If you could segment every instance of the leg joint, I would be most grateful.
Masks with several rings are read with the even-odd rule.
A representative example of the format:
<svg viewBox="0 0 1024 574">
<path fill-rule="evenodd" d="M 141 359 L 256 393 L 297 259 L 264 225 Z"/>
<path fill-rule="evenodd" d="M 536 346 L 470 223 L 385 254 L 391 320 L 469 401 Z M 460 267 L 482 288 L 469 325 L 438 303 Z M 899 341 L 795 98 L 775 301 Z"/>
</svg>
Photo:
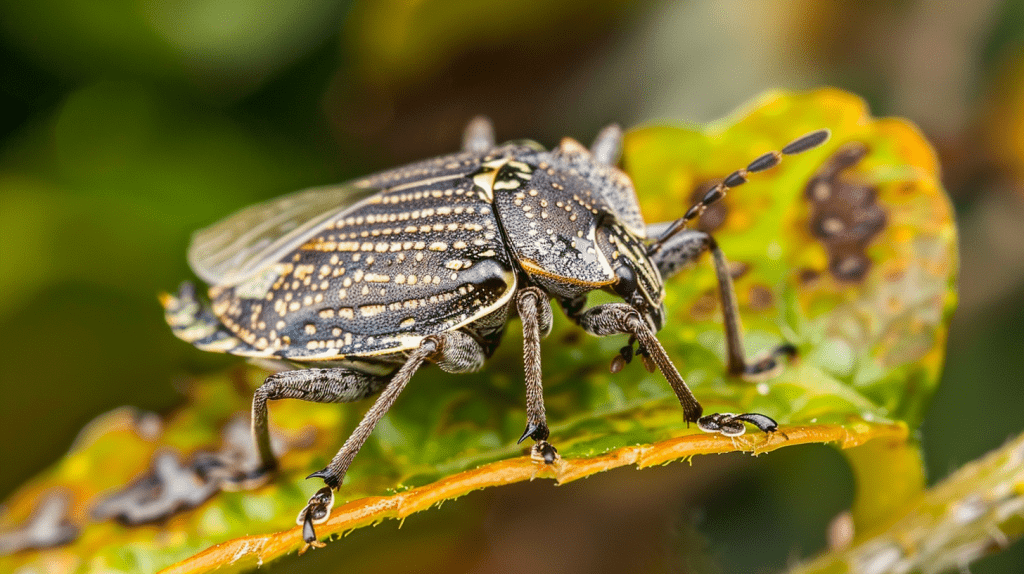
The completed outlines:
<svg viewBox="0 0 1024 574">
<path fill-rule="evenodd" d="M 450 373 L 461 373 L 474 372 L 482 368 L 486 355 L 482 346 L 472 335 L 459 331 L 451 331 L 441 335 L 428 337 L 421 343 L 421 348 L 432 361 L 443 370 Z"/>
<path fill-rule="evenodd" d="M 535 286 L 521 288 L 516 294 L 517 300 L 517 306 L 520 310 L 525 306 L 534 306 L 539 307 L 545 299 L 545 292 L 541 289 Z"/>
<path fill-rule="evenodd" d="M 528 322 L 536 322 L 538 332 L 542 338 L 549 334 L 553 325 L 553 314 L 547 293 L 538 287 L 533 286 L 524 288 L 517 292 L 516 297 L 517 310 L 524 321 L 524 329 Z"/>
</svg>

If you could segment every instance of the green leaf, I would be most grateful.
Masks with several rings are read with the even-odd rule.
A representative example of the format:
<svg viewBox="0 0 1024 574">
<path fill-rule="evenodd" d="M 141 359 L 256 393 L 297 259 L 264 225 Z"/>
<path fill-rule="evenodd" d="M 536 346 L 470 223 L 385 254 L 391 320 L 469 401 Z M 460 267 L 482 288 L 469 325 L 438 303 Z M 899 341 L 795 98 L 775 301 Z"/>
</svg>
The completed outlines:
<svg viewBox="0 0 1024 574">
<path fill-rule="evenodd" d="M 564 459 L 550 468 L 532 461 L 516 443 L 525 423 L 521 341 L 518 325 L 512 325 L 501 349 L 480 374 L 452 376 L 427 368 L 416 377 L 359 454 L 337 496 L 339 502 L 319 534 L 337 534 L 387 518 L 401 518 L 477 489 L 539 478 L 565 482 L 624 465 L 651 466 L 702 454 L 735 451 L 763 452 L 812 441 L 887 450 L 897 472 L 886 485 L 865 481 L 854 519 L 866 527 L 921 488 L 921 469 L 910 436 L 937 381 L 948 319 L 954 305 L 955 233 L 949 205 L 939 183 L 935 155 L 914 127 L 901 120 L 870 118 L 861 100 L 836 90 L 799 94 L 768 94 L 737 115 L 705 128 L 654 126 L 628 132 L 623 163 L 635 181 L 647 221 L 679 217 L 704 186 L 808 131 L 827 126 L 834 134 L 825 146 L 790 158 L 727 194 L 714 233 L 733 265 L 749 357 L 787 340 L 798 346 L 800 356 L 771 381 L 753 384 L 725 377 L 724 342 L 713 273 L 707 260 L 669 281 L 668 319 L 659 336 L 707 412 L 761 412 L 781 422 L 783 432 L 768 436 L 758 433 L 732 439 L 687 427 L 674 394 L 660 375 L 647 373 L 637 362 L 613 376 L 607 366 L 624 340 L 590 338 L 560 317 L 543 347 L 544 384 L 551 439 Z M 40 515 L 37 504 L 56 491 L 69 498 L 68 519 L 83 530 L 69 545 L 0 558 L 0 570 L 31 564 L 61 570 L 201 572 L 216 566 L 251 567 L 303 546 L 294 517 L 318 485 L 303 477 L 326 464 L 369 404 L 323 405 L 284 401 L 271 404 L 271 429 L 287 448 L 277 480 L 252 492 L 225 492 L 156 526 L 129 527 L 88 517 L 98 498 L 145 475 L 159 453 L 173 453 L 183 465 L 205 452 L 222 452 L 227 430 L 244 423 L 252 390 L 266 373 L 241 370 L 191 382 L 187 404 L 161 422 L 121 411 L 103 416 L 86 430 L 69 455 L 10 499 L 0 529 L 8 532 Z M 831 175 L 823 172 L 837 155 L 864 148 L 862 160 Z M 859 477 L 878 477 L 873 472 L 853 457 Z M 814 227 L 834 231 L 822 240 L 811 232 Z M 715 214 L 709 210 L 701 225 L 715 225 Z"/>
</svg>

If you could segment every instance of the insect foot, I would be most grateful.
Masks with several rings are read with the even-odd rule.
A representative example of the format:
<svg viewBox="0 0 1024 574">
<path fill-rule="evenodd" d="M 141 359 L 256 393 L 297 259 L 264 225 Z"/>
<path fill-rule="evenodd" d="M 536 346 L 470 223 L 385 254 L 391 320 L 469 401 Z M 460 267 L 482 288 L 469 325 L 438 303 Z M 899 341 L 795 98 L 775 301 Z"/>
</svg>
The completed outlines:
<svg viewBox="0 0 1024 574">
<path fill-rule="evenodd" d="M 751 423 L 762 431 L 769 434 L 778 431 L 778 424 L 768 416 L 757 413 L 734 414 L 730 413 L 715 413 L 699 418 L 697 423 L 698 428 L 704 432 L 721 434 L 728 437 L 736 437 L 745 434 L 746 430 L 744 423 Z"/>
<path fill-rule="evenodd" d="M 334 503 L 334 494 L 332 488 L 325 486 L 318 490 L 309 500 L 307 504 L 298 515 L 296 523 L 303 527 L 303 539 L 306 544 L 300 552 L 304 553 L 309 547 L 320 548 L 326 545 L 319 541 L 315 531 L 314 525 L 323 523 L 327 520 Z"/>
<path fill-rule="evenodd" d="M 316 478 L 322 478 L 327 487 L 332 488 L 338 488 L 342 481 L 331 471 L 330 466 L 310 474 L 306 477 L 307 479 Z"/>
<path fill-rule="evenodd" d="M 545 441 L 539 441 L 532 446 L 530 455 L 532 460 L 536 462 L 542 462 L 549 465 L 553 464 L 561 458 L 554 446 Z"/>
<path fill-rule="evenodd" d="M 527 424 L 525 431 L 517 442 L 518 445 L 523 442 L 526 438 L 531 438 L 539 442 L 545 441 L 549 435 L 548 429 L 545 423 L 538 423 L 531 420 Z"/>
<path fill-rule="evenodd" d="M 749 364 L 745 364 L 743 372 L 741 376 L 743 380 L 750 382 L 758 382 L 770 379 L 779 374 L 784 367 L 783 358 L 792 359 L 797 356 L 797 348 L 793 345 L 789 343 L 784 343 L 775 348 L 768 354 L 756 360 Z"/>
</svg>

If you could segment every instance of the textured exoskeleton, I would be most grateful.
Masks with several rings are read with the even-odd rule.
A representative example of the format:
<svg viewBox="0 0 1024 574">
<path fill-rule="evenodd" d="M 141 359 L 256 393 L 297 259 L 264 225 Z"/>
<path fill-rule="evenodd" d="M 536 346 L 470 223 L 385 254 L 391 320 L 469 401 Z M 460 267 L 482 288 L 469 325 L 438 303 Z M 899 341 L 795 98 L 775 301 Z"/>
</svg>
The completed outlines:
<svg viewBox="0 0 1024 574">
<path fill-rule="evenodd" d="M 202 349 L 308 368 L 273 373 L 254 394 L 251 422 L 262 465 L 257 474 L 266 476 L 277 467 L 267 427 L 267 401 L 288 398 L 319 402 L 347 402 L 382 393 L 327 468 L 312 474 L 326 483 L 299 515 L 307 543 L 317 544 L 313 524 L 325 520 L 347 468 L 374 427 L 424 361 L 453 373 L 476 371 L 497 347 L 510 317 L 519 316 L 524 334 L 528 424 L 521 440 L 532 437 L 534 457 L 551 464 L 558 456 L 548 439 L 541 383 L 540 340 L 552 328 L 551 298 L 585 331 L 598 336 L 629 334 L 630 340 L 612 366 L 618 371 L 636 352 L 661 370 L 678 396 L 687 422 L 699 421 L 703 411 L 654 335 L 664 324 L 664 281 L 707 250 L 712 253 L 724 309 L 729 373 L 752 378 L 772 373 L 780 355 L 794 352 L 787 344 L 765 359 L 751 364 L 744 357 L 734 294 L 724 256 L 711 236 L 684 226 L 752 173 L 773 167 L 782 156 L 814 147 L 828 138 L 825 130 L 810 134 L 728 176 L 677 222 L 645 226 L 630 178 L 616 167 L 622 134 L 616 125 L 603 130 L 589 150 L 568 137 L 551 152 L 528 141 L 495 146 L 490 122 L 478 117 L 465 131 L 463 151 L 376 174 L 345 185 L 311 189 L 244 209 L 194 236 L 188 259 L 197 275 L 209 284 L 209 306 L 200 303 L 189 283 L 164 300 L 167 319 L 177 336 Z M 755 413 L 726 419 L 704 417 L 703 430 L 741 432 L 743 419 L 767 431 L 775 430 L 774 420 Z M 587 294 L 598 289 L 614 293 L 623 301 L 586 308 Z"/>
</svg>

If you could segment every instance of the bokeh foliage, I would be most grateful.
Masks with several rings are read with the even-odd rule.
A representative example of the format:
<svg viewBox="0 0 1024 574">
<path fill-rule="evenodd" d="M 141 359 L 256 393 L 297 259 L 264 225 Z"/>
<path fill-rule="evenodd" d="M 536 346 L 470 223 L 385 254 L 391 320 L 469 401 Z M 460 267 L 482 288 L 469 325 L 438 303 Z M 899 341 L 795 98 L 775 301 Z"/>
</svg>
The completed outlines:
<svg viewBox="0 0 1024 574">
<path fill-rule="evenodd" d="M 706 261 L 669 282 L 669 319 L 660 337 L 707 411 L 762 412 L 779 420 L 790 439 L 749 436 L 734 441 L 686 427 L 674 395 L 659 374 L 648 374 L 637 364 L 614 376 L 606 368 L 622 340 L 587 338 L 561 318 L 544 346 L 543 366 L 551 439 L 567 461 L 555 470 L 536 467 L 515 444 L 525 420 L 520 339 L 514 325 L 498 354 L 479 375 L 448 376 L 429 369 L 421 373 L 377 429 L 355 463 L 337 496 L 354 503 L 336 511 L 321 533 L 339 532 L 389 516 L 403 516 L 473 489 L 544 476 L 570 480 L 625 464 L 652 465 L 699 453 L 771 449 L 804 442 L 834 442 L 850 448 L 872 438 L 873 455 L 851 457 L 864 491 L 854 509 L 858 526 L 868 528 L 923 485 L 922 469 L 910 436 L 938 379 L 947 322 L 954 304 L 955 230 L 930 147 L 910 124 L 900 120 L 871 119 L 860 99 L 839 91 L 825 90 L 800 94 L 770 93 L 727 120 L 700 128 L 652 126 L 628 132 L 623 165 L 634 178 L 648 221 L 681 216 L 696 189 L 803 133 L 827 125 L 834 138 L 822 148 L 792 158 L 725 197 L 725 223 L 715 233 L 731 261 L 744 270 L 735 279 L 751 355 L 787 339 L 798 346 L 801 356 L 770 383 L 755 385 L 724 377 L 722 324 L 713 300 L 714 277 Z M 220 493 L 215 499 L 160 526 L 126 528 L 109 522 L 91 523 L 73 546 L 8 558 L 11 565 L 39 559 L 54 565 L 132 571 L 165 567 L 218 542 L 246 534 L 287 530 L 313 488 L 302 477 L 325 464 L 367 405 L 313 405 L 288 401 L 271 406 L 271 424 L 285 437 L 315 436 L 284 457 L 281 479 L 253 493 Z M 219 428 L 247 408 L 247 392 L 264 374 L 247 370 L 189 384 L 190 405 L 173 413 L 161 431 L 147 437 L 124 410 L 108 416 L 85 434 L 72 454 L 16 495 L 4 520 L 9 524 L 25 521 L 42 491 L 61 485 L 75 498 L 76 519 L 85 522 L 89 499 L 146 471 L 153 453 L 170 446 L 184 459 L 197 448 L 217 449 Z M 871 188 L 887 216 L 886 225 L 866 249 L 872 266 L 858 281 L 832 276 L 824 246 L 810 231 L 812 212 L 804 188 L 835 153 L 852 142 L 867 146 L 865 159 L 841 174 Z M 302 545 L 297 530 L 236 542 L 213 553 L 216 565 L 241 558 L 268 560 Z M 875 456 L 888 455 L 900 471 L 873 482 Z M 401 508 L 371 497 L 397 492 L 420 499 Z M 185 562 L 182 572 L 202 564 Z M 90 476 L 102 467 L 102 481 Z"/>
</svg>

